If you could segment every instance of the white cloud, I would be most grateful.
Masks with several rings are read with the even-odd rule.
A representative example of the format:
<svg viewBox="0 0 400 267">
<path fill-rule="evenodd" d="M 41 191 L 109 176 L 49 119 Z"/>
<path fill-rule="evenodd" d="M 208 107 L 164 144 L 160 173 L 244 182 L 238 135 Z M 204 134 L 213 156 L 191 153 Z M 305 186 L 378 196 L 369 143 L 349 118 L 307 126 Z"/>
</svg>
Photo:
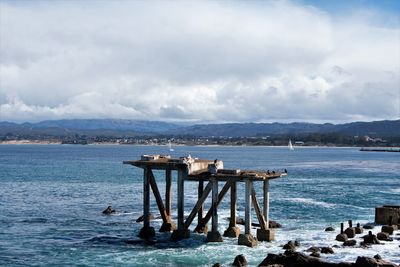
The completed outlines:
<svg viewBox="0 0 400 267">
<path fill-rule="evenodd" d="M 303 6 L 287 1 L 255 2 L 144 2 L 129 1 L 115 2 L 94 1 L 83 3 L 62 1 L 58 2 L 41 2 L 37 4 L 4 2 L 0 3 L 0 119 L 19 121 L 64 118 L 116 118 L 209 121 L 339 121 L 385 119 L 399 119 L 400 93 L 400 33 L 399 24 L 389 27 L 370 22 L 372 16 L 377 17 L 380 13 L 360 12 L 343 17 L 334 16 L 311 7 Z"/>
</svg>

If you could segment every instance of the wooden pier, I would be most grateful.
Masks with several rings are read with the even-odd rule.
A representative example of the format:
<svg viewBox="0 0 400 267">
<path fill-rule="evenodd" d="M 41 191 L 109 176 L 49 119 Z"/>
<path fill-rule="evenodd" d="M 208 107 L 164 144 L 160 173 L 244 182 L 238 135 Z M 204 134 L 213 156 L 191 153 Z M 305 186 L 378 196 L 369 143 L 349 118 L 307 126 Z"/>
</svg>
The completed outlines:
<svg viewBox="0 0 400 267">
<path fill-rule="evenodd" d="M 237 183 L 241 182 L 245 183 L 245 233 L 238 238 L 241 245 L 253 246 L 257 241 L 270 241 L 274 239 L 274 230 L 269 228 L 269 181 L 284 176 L 287 172 L 224 169 L 222 160 L 205 160 L 188 157 L 182 157 L 178 159 L 172 159 L 167 155 L 143 155 L 140 160 L 130 161 L 124 161 L 124 164 L 129 164 L 143 169 L 143 205 L 144 223 L 138 237 L 151 240 L 155 235 L 155 230 L 150 225 L 150 188 L 153 193 L 163 222 L 159 232 L 172 231 L 171 239 L 177 241 L 190 236 L 189 228 L 197 215 L 197 224 L 194 230 L 199 233 L 207 233 L 207 242 L 223 242 L 222 237 L 218 230 L 218 206 L 230 190 L 230 220 L 228 229 L 224 233 L 224 237 L 238 237 L 241 232 L 236 224 L 237 196 Z M 184 218 L 185 182 L 193 182 L 198 183 L 198 199 L 187 218 Z M 172 204 L 172 171 L 177 171 L 177 224 L 173 222 L 171 214 Z M 160 193 L 152 170 L 165 170 L 165 202 Z M 257 229 L 257 239 L 253 238 L 251 231 L 251 209 L 253 205 L 261 229 Z M 253 184 L 257 182 L 263 183 L 263 205 L 261 209 Z M 204 203 L 211 192 L 211 207 L 205 214 Z M 211 218 L 211 229 L 209 232 L 207 225 Z M 219 192 L 219 183 L 224 185 Z"/>
</svg>

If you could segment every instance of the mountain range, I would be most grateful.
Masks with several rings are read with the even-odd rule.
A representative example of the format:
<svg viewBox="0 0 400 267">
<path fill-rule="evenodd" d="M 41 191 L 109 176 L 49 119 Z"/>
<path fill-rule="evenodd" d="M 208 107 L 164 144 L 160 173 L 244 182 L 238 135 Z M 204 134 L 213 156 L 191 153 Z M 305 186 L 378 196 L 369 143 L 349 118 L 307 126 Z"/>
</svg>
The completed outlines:
<svg viewBox="0 0 400 267">
<path fill-rule="evenodd" d="M 296 122 L 292 123 L 234 123 L 206 124 L 186 125 L 157 121 L 130 120 L 114 119 L 72 119 L 68 120 L 49 120 L 36 123 L 24 123 L 0 122 L 0 136 L 55 136 L 53 137 L 80 135 L 95 136 L 149 136 L 164 135 L 168 136 L 219 137 L 247 137 L 271 135 L 297 135 L 319 133 L 337 133 L 350 136 L 362 136 L 367 135 L 373 137 L 400 137 L 400 120 L 388 120 L 368 122 L 356 122 L 341 124 L 335 124 L 327 123 L 321 124 Z"/>
</svg>

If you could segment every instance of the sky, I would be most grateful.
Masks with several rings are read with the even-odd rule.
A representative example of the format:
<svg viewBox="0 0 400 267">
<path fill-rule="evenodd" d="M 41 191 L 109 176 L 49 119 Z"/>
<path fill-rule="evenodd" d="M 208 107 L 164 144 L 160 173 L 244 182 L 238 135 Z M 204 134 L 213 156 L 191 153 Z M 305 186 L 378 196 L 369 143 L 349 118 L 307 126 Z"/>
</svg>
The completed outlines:
<svg viewBox="0 0 400 267">
<path fill-rule="evenodd" d="M 400 119 L 400 1 L 345 0 L 327 1 L 308 0 L 276 1 L 46 1 L 12 1 L 0 0 L 0 120 L 17 122 L 80 118 L 107 118 L 153 120 L 196 123 L 247 122 L 344 122 Z"/>
</svg>

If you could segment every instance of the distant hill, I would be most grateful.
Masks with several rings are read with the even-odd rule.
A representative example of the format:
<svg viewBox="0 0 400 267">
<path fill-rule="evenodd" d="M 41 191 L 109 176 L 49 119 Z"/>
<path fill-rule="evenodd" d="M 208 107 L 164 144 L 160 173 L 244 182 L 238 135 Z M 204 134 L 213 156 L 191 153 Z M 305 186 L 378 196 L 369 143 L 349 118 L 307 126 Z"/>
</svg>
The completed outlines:
<svg viewBox="0 0 400 267">
<path fill-rule="evenodd" d="M 342 124 L 333 124 L 327 123 L 323 124 L 305 123 L 237 123 L 213 124 L 202 124 L 187 126 L 182 126 L 177 124 L 157 121 L 125 120 L 112 119 L 74 119 L 70 120 L 51 120 L 34 123 L 24 123 L 20 124 L 7 122 L 0 122 L 0 136 L 29 136 L 33 137 L 42 136 L 55 136 L 53 137 L 80 135 L 95 136 L 132 136 L 155 135 L 184 136 L 207 137 L 213 136 L 218 137 L 247 137 L 273 135 L 297 135 L 319 133 L 339 133 L 344 135 L 353 136 L 357 135 L 362 136 L 367 135 L 373 137 L 400 137 L 400 120 L 389 121 L 357 122 Z"/>
<path fill-rule="evenodd" d="M 211 136 L 220 137 L 244 137 L 267 135 L 287 135 L 319 133 L 339 133 L 352 136 L 359 135 L 364 135 L 384 137 L 396 137 L 400 136 L 400 120 L 392 121 L 384 120 L 386 121 L 362 122 L 356 122 L 336 125 L 327 123 L 323 124 L 303 123 L 239 123 L 217 124 L 203 124 L 179 128 L 168 131 L 169 134 L 180 135 L 189 135 L 207 137 Z"/>
</svg>

